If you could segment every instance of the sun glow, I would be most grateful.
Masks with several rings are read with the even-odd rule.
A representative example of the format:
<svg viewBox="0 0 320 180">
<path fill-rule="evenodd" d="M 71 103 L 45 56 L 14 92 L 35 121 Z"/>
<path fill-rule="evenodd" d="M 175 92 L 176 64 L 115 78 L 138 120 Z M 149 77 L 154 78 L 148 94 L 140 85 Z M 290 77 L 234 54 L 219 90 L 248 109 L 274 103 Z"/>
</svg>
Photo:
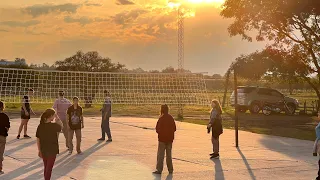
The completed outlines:
<svg viewBox="0 0 320 180">
<path fill-rule="evenodd" d="M 206 5 L 204 4 L 210 5 L 210 4 L 215 6 L 218 7 L 222 6 L 225 1 L 226 0 L 168 0 L 168 6 L 171 8 L 179 8 L 181 6 L 190 5 L 188 6 L 197 5 Z"/>
<path fill-rule="evenodd" d="M 205 3 L 212 4 L 210 3 L 218 4 L 222 4 L 226 1 L 224 0 L 186 0 L 187 2 L 196 4 Z"/>
</svg>

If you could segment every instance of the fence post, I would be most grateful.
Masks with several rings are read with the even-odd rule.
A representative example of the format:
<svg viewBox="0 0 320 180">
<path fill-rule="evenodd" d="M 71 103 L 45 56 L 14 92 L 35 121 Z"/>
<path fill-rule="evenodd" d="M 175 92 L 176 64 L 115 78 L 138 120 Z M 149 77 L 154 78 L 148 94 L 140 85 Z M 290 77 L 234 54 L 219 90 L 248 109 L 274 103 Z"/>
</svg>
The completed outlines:
<svg viewBox="0 0 320 180">
<path fill-rule="evenodd" d="M 238 99 L 237 84 L 237 72 L 235 67 L 234 69 L 234 95 L 235 101 L 234 99 L 235 113 L 235 141 L 237 149 L 239 146 L 239 140 L 238 125 L 238 119 L 239 121 L 238 114 Z"/>
<path fill-rule="evenodd" d="M 304 106 L 304 113 L 307 114 L 306 105 L 306 101 L 305 99 Z"/>
</svg>

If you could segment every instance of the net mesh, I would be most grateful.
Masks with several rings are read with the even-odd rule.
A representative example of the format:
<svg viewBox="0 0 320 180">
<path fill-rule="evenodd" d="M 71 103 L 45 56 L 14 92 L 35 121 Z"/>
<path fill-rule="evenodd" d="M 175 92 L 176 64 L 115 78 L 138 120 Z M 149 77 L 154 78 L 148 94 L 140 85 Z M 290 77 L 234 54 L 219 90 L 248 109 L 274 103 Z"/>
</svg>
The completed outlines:
<svg viewBox="0 0 320 180">
<path fill-rule="evenodd" d="M 205 80 L 202 74 L 182 73 L 114 73 L 88 72 L 54 71 L 25 69 L 18 69 L 0 68 L 0 99 L 6 102 L 17 103 L 21 103 L 21 96 L 25 94 L 28 88 L 34 89 L 34 95 L 31 102 L 40 103 L 52 103 L 58 95 L 58 91 L 63 90 L 66 97 L 78 96 L 83 101 L 88 101 L 94 103 L 102 103 L 105 99 L 104 91 L 106 90 L 110 92 L 114 104 L 162 104 L 164 103 L 174 105 L 180 104 L 189 105 L 207 105 L 208 103 Z"/>
</svg>

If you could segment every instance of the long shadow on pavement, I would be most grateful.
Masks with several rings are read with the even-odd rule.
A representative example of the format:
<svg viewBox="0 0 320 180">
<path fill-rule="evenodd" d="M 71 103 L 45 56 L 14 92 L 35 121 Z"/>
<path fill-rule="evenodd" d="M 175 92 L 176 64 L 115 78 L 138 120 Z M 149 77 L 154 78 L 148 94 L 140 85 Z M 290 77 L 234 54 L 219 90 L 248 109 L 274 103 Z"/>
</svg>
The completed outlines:
<svg viewBox="0 0 320 180">
<path fill-rule="evenodd" d="M 278 152 L 279 153 L 284 154 L 294 159 L 304 161 L 310 161 L 310 163 L 314 161 L 316 165 L 317 163 L 311 155 L 313 147 L 313 142 L 311 141 L 300 140 L 289 138 L 278 137 L 274 137 L 270 136 L 271 137 L 265 137 L 260 140 L 260 142 L 263 146 L 272 151 Z"/>
<path fill-rule="evenodd" d="M 18 177 L 20 177 L 20 176 L 37 169 L 41 167 L 43 167 L 42 159 L 38 158 L 37 159 L 25 165 L 14 170 L 10 172 L 0 176 L 0 179 L 6 180 L 17 179 L 23 179 Z M 65 152 L 60 154 L 57 156 L 62 156 Z M 55 163 L 60 163 L 58 162 L 62 160 L 59 160 Z M 40 177 L 39 179 L 41 179 Z"/>
<path fill-rule="evenodd" d="M 162 175 L 159 175 L 153 174 L 154 178 L 154 180 L 161 180 Z M 166 178 L 166 180 L 172 180 L 173 179 L 173 175 L 172 174 L 168 174 Z"/>
<path fill-rule="evenodd" d="M 20 139 L 13 139 L 11 140 L 7 142 L 6 141 L 6 145 L 12 144 L 16 142 L 21 141 Z"/>
<path fill-rule="evenodd" d="M 9 150 L 7 150 L 5 151 L 5 155 L 10 155 L 17 151 L 21 150 L 29 146 L 31 146 L 37 142 L 34 140 L 29 142 L 28 142 L 20 145 Z"/>
<path fill-rule="evenodd" d="M 256 178 L 247 160 L 245 156 L 240 149 L 241 148 L 237 148 L 237 150 L 242 158 L 249 173 L 252 180 L 256 180 Z"/>
<path fill-rule="evenodd" d="M 218 180 L 223 180 L 225 179 L 223 170 L 220 159 L 211 159 L 215 164 L 215 179 Z"/>
<path fill-rule="evenodd" d="M 99 143 L 97 143 L 88 149 L 84 151 L 82 151 L 84 152 L 80 155 L 65 156 L 59 160 L 61 161 L 54 164 L 58 165 L 54 167 L 52 174 L 52 179 L 58 179 L 65 176 L 80 165 L 81 165 L 81 162 L 91 155 L 105 146 L 110 143 L 97 142 Z M 43 170 L 41 170 L 25 178 L 26 179 L 41 179 L 43 176 Z M 70 179 L 73 177 L 69 177 Z"/>
</svg>

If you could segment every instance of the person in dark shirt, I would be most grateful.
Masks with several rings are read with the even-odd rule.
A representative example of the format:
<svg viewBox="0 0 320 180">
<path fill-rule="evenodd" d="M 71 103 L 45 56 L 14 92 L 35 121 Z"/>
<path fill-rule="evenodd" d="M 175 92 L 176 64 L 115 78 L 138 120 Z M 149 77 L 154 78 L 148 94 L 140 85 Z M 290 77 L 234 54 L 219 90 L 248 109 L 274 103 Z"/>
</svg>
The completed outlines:
<svg viewBox="0 0 320 180">
<path fill-rule="evenodd" d="M 55 162 L 56 156 L 59 152 L 58 136 L 57 133 L 60 132 L 63 127 L 63 123 L 62 122 L 59 118 L 54 109 L 47 109 L 41 116 L 40 124 L 39 125 L 36 132 L 37 142 L 38 152 L 38 156 L 43 159 L 44 167 L 44 179 L 46 180 L 50 180 L 51 178 L 52 170 Z M 55 120 L 55 123 L 52 123 L 53 120 Z"/>
<path fill-rule="evenodd" d="M 222 120 L 221 116 L 222 112 L 222 109 L 220 104 L 219 101 L 215 100 L 212 100 L 211 107 L 212 105 L 212 108 L 209 122 L 207 126 L 208 132 L 209 134 L 211 129 L 212 129 L 212 137 L 211 139 L 213 147 L 213 153 L 210 154 L 211 158 L 210 156 L 211 159 L 219 158 L 219 136 L 223 133 Z"/>
<path fill-rule="evenodd" d="M 80 106 L 79 105 L 79 99 L 78 97 L 74 97 L 73 100 L 73 105 L 69 107 L 67 111 L 68 119 L 68 127 L 69 125 L 68 132 L 68 140 L 69 150 L 69 154 L 72 154 L 73 150 L 73 139 L 74 133 L 76 134 L 76 138 L 77 142 L 76 145 L 76 149 L 78 154 L 81 154 L 82 152 L 80 148 L 81 142 L 81 138 L 82 134 L 81 133 L 81 129 L 85 127 L 84 126 L 82 111 L 82 107 Z"/>
<path fill-rule="evenodd" d="M 102 135 L 100 139 L 97 140 L 100 141 L 104 141 L 105 139 L 105 134 L 107 134 L 108 138 L 107 142 L 112 142 L 112 138 L 110 128 L 110 124 L 111 110 L 111 102 L 110 93 L 108 91 L 104 91 L 106 98 L 103 105 L 102 109 L 99 111 L 102 111 L 102 115 L 101 130 Z"/>
<path fill-rule="evenodd" d="M 27 130 L 28 120 L 29 122 L 31 111 L 35 116 L 35 114 L 31 107 L 30 102 L 30 95 L 31 97 L 34 93 L 34 90 L 32 89 L 28 89 L 28 95 L 25 95 L 22 99 L 21 116 L 21 123 L 18 132 L 17 139 L 20 139 L 20 135 L 22 131 L 23 128 L 24 130 L 24 138 L 32 138 L 28 135 L 27 134 Z"/>
<path fill-rule="evenodd" d="M 156 171 L 152 173 L 157 174 L 161 174 L 163 169 L 163 164 L 165 152 L 166 152 L 166 157 L 167 167 L 170 174 L 174 173 L 173 172 L 172 155 L 172 145 L 174 138 L 174 134 L 176 130 L 176 125 L 174 119 L 169 113 L 169 109 L 167 105 L 162 105 L 161 108 L 161 114 L 156 126 L 156 131 L 158 134 L 158 145 L 157 162 Z"/>
<path fill-rule="evenodd" d="M 3 157 L 4 152 L 5 150 L 6 138 L 8 135 L 8 131 L 10 127 L 10 121 L 8 116 L 3 112 L 5 108 L 5 104 L 1 101 L 0 102 L 0 175 L 4 173 L 3 170 L 3 165 L 2 163 L 4 158 Z"/>
</svg>

